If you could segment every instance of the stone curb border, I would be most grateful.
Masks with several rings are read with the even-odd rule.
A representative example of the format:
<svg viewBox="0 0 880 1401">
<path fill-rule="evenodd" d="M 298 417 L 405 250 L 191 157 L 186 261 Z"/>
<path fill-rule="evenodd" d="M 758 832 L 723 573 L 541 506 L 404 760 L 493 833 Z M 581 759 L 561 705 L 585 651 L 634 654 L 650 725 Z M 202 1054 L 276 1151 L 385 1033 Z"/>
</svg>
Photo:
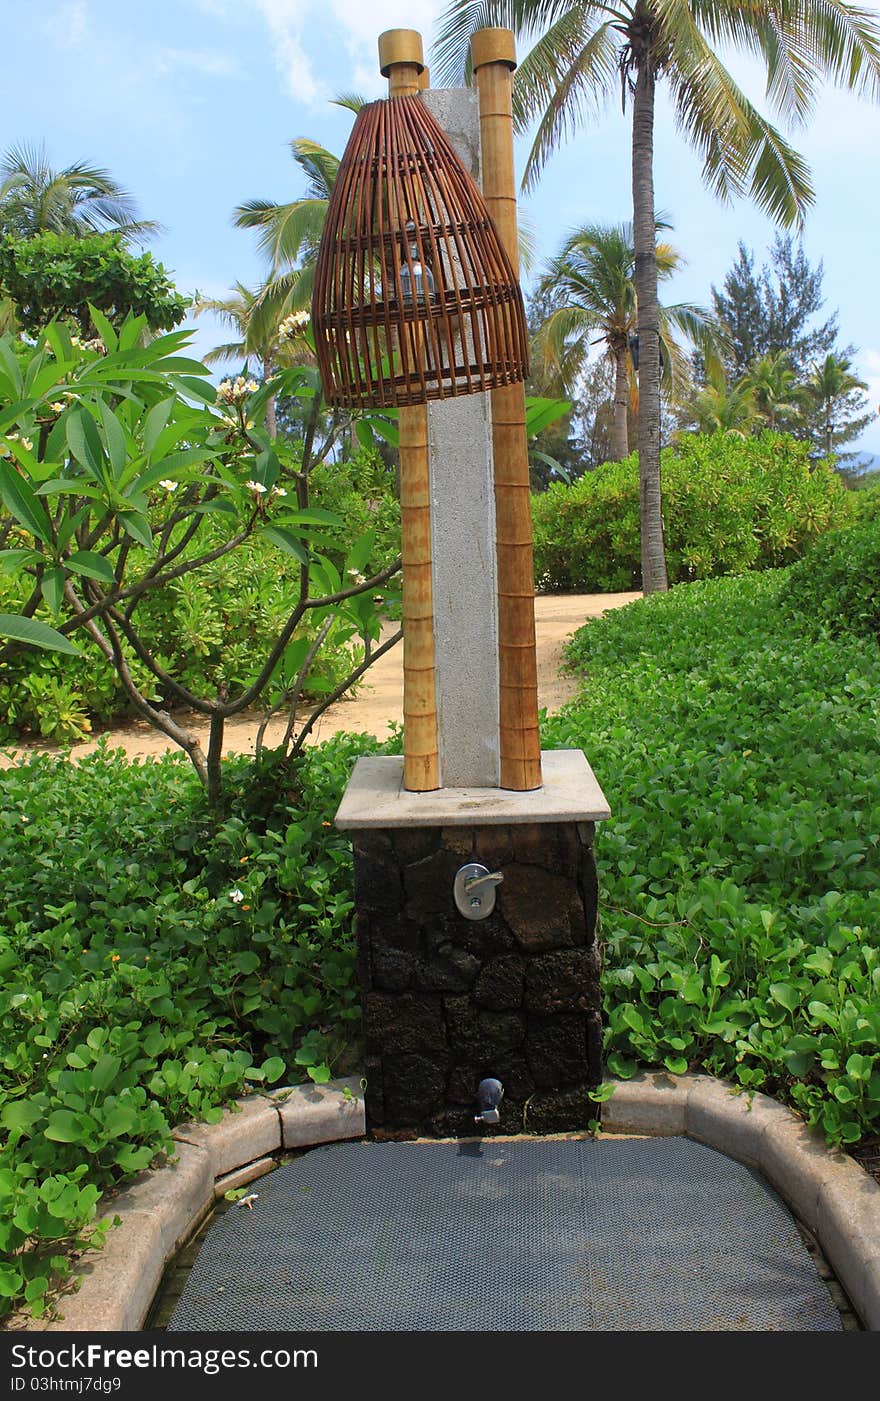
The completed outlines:
<svg viewBox="0 0 880 1401">
<path fill-rule="evenodd" d="M 31 1324 L 32 1331 L 140 1331 L 152 1305 L 166 1265 L 225 1191 L 248 1184 L 269 1170 L 280 1151 L 365 1136 L 365 1119 L 360 1077 L 350 1077 L 319 1086 L 301 1086 L 243 1099 L 216 1124 L 182 1124 L 173 1133 L 178 1155 L 175 1164 L 141 1174 L 103 1206 L 101 1216 L 122 1216 L 122 1224 L 109 1232 L 103 1249 L 85 1258 L 78 1291 L 60 1299 L 58 1322 Z M 793 1111 L 765 1095 L 744 1093 L 712 1076 L 647 1073 L 615 1083 L 615 1092 L 600 1108 L 603 1134 L 685 1135 L 760 1171 L 815 1237 L 867 1330 L 880 1332 L 880 1186 L 846 1154 L 828 1148 L 821 1133 L 808 1127 Z"/>
<path fill-rule="evenodd" d="M 29 1322 L 28 1331 L 140 1331 L 146 1321 L 167 1264 L 228 1189 L 243 1186 L 270 1170 L 276 1153 L 365 1135 L 365 1115 L 361 1078 L 353 1076 L 315 1085 L 291 1087 L 238 1100 L 218 1124 L 184 1123 L 173 1131 L 177 1159 L 170 1165 L 140 1174 L 115 1195 L 102 1201 L 98 1219 L 121 1216 L 121 1225 L 110 1230 L 103 1248 L 82 1257 L 79 1290 L 58 1300 L 59 1320 L 50 1322 Z"/>
<path fill-rule="evenodd" d="M 817 1240 L 865 1328 L 880 1332 L 880 1186 L 850 1156 L 828 1147 L 823 1135 L 778 1101 L 759 1093 L 749 1094 L 711 1076 L 646 1073 L 616 1083 L 613 1095 L 601 1105 L 601 1128 L 606 1134 L 684 1135 L 711 1147 L 760 1172 Z"/>
</svg>

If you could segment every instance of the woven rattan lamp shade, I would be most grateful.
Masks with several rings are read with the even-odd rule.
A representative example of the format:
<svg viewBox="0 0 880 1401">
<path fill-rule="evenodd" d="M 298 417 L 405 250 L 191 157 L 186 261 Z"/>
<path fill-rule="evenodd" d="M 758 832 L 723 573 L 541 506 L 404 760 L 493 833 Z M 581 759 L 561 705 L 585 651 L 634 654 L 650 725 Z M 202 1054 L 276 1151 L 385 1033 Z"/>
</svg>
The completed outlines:
<svg viewBox="0 0 880 1401">
<path fill-rule="evenodd" d="M 481 391 L 522 381 L 528 372 L 528 344 L 524 308 L 518 281 L 478 188 L 457 157 L 443 131 L 417 96 L 370 103 L 359 112 L 332 191 L 316 266 L 312 318 L 318 360 L 328 403 L 349 407 L 399 407 Z"/>
</svg>

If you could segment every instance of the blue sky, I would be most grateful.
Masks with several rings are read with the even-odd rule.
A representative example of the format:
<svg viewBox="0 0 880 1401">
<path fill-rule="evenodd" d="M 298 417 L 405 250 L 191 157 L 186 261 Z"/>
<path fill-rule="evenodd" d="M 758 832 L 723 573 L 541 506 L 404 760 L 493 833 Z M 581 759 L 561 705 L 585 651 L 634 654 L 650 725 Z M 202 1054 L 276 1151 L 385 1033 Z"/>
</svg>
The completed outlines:
<svg viewBox="0 0 880 1401">
<path fill-rule="evenodd" d="M 143 216 L 160 220 L 166 231 L 149 245 L 185 291 L 221 297 L 236 280 L 255 284 L 263 274 L 251 234 L 231 227 L 231 209 L 249 197 L 289 200 L 303 191 L 287 143 L 292 137 L 309 136 L 341 154 L 350 127 L 351 115 L 331 105 L 332 96 L 348 89 L 379 97 L 386 87 L 377 70 L 376 39 L 381 30 L 399 25 L 421 30 L 428 52 L 444 0 L 133 0 L 47 0 L 40 7 L 4 0 L 4 95 L 0 145 L 45 143 L 52 163 L 62 166 L 81 158 L 105 167 L 137 197 Z M 811 166 L 817 201 L 807 221 L 803 244 L 811 261 L 824 260 L 827 309 L 839 309 L 842 338 L 859 346 L 856 363 L 875 412 L 880 404 L 880 278 L 876 262 L 880 215 L 880 108 L 827 90 L 808 126 L 793 138 Z M 723 207 L 701 187 L 698 161 L 677 133 L 671 112 L 660 100 L 655 141 L 656 204 L 670 216 L 687 266 L 668 288 L 668 299 L 708 302 L 711 283 L 720 284 L 742 238 L 763 262 L 775 228 L 747 200 Z M 554 155 L 536 191 L 523 205 L 537 231 L 541 256 L 551 253 L 571 226 L 588 221 L 617 222 L 631 215 L 629 124 L 617 104 Z M 756 101 L 762 98 L 759 72 L 734 58 L 735 73 Z M 224 336 L 205 319 L 198 325 L 198 350 L 203 353 Z M 880 415 L 857 445 L 880 455 Z"/>
</svg>

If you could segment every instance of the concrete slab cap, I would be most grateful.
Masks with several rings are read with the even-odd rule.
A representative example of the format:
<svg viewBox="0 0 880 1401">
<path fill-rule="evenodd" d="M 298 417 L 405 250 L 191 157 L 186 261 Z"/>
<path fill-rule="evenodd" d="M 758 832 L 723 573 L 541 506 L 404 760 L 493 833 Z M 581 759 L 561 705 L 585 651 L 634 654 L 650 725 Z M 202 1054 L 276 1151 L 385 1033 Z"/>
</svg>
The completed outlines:
<svg viewBox="0 0 880 1401">
<path fill-rule="evenodd" d="M 829 1148 L 822 1134 L 807 1125 L 793 1113 L 787 1113 L 787 1118 L 779 1120 L 767 1129 L 760 1143 L 758 1167 L 770 1183 L 783 1197 L 795 1213 L 811 1231 L 817 1232 L 819 1194 L 823 1183 L 831 1177 L 855 1184 L 866 1178 L 864 1171 L 847 1155 Z"/>
<path fill-rule="evenodd" d="M 685 1131 L 685 1110 L 689 1089 L 687 1080 L 666 1073 L 643 1073 L 625 1081 L 616 1082 L 615 1090 L 611 1098 L 603 1103 L 601 1111 L 601 1124 L 603 1132 L 613 1134 L 638 1134 L 662 1136 L 684 1135 Z"/>
<path fill-rule="evenodd" d="M 403 759 L 399 756 L 364 756 L 358 759 L 334 820 L 339 829 L 500 825 L 522 823 L 599 821 L 610 816 L 610 808 L 588 762 L 581 750 L 542 751 L 543 787 L 527 792 L 487 788 L 443 788 L 423 794 L 403 790 Z"/>
<path fill-rule="evenodd" d="M 360 1137 L 365 1134 L 365 1112 L 359 1077 L 350 1077 L 324 1085 L 298 1086 L 277 1101 L 281 1119 L 284 1148 L 300 1148 L 316 1144 Z M 345 1097 L 346 1086 L 353 1098 Z"/>
<path fill-rule="evenodd" d="M 135 1331 L 142 1327 L 162 1276 L 165 1260 L 160 1222 L 153 1212 L 130 1211 L 126 1213 L 124 1224 L 109 1231 L 102 1250 L 87 1252 L 79 1263 L 80 1281 L 77 1292 L 62 1297 L 58 1302 L 59 1319 L 48 1326 L 48 1331 Z"/>
<path fill-rule="evenodd" d="M 101 1201 L 101 1216 L 119 1214 L 124 1222 L 130 1213 L 152 1216 L 158 1228 L 162 1253 L 160 1268 L 186 1238 L 214 1201 L 214 1176 L 209 1153 L 203 1148 L 184 1142 L 175 1143 L 176 1160 L 173 1164 L 138 1175 L 120 1192 Z"/>
<path fill-rule="evenodd" d="M 835 1174 L 824 1182 L 819 1192 L 818 1215 L 818 1233 L 822 1248 L 860 1317 L 870 1327 L 867 1317 L 869 1301 L 876 1316 L 878 1278 L 875 1266 L 880 1259 L 880 1187 L 864 1171 L 858 1170 L 858 1178 Z"/>
<path fill-rule="evenodd" d="M 791 1121 L 795 1118 L 788 1109 L 766 1096 L 758 1094 L 735 1093 L 732 1086 L 709 1077 L 695 1077 L 688 1094 L 685 1116 L 685 1128 L 687 1135 L 751 1166 L 758 1166 L 763 1135 L 769 1125 Z"/>
<path fill-rule="evenodd" d="M 210 1155 L 213 1177 L 219 1177 L 253 1160 L 279 1151 L 281 1147 L 281 1127 L 277 1107 L 272 1099 L 261 1096 L 249 1096 L 235 1102 L 235 1107 L 230 1106 L 219 1123 L 213 1124 L 187 1122 L 175 1129 L 173 1136 L 176 1141 L 190 1143 L 202 1148 Z"/>
</svg>

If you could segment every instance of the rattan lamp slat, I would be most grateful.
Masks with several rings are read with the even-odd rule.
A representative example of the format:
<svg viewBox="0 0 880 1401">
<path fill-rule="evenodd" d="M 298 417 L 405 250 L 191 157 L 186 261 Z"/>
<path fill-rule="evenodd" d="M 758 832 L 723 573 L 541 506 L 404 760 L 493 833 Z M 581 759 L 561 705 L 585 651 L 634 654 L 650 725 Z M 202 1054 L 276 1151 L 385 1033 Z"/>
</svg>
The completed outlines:
<svg viewBox="0 0 880 1401">
<path fill-rule="evenodd" d="M 453 151 L 445 133 L 416 95 L 367 104 L 358 114 L 331 196 L 316 267 L 312 319 L 318 361 L 328 403 L 349 407 L 401 407 L 522 382 L 528 372 L 528 340 L 521 291 L 508 254 L 478 188 Z"/>
</svg>

